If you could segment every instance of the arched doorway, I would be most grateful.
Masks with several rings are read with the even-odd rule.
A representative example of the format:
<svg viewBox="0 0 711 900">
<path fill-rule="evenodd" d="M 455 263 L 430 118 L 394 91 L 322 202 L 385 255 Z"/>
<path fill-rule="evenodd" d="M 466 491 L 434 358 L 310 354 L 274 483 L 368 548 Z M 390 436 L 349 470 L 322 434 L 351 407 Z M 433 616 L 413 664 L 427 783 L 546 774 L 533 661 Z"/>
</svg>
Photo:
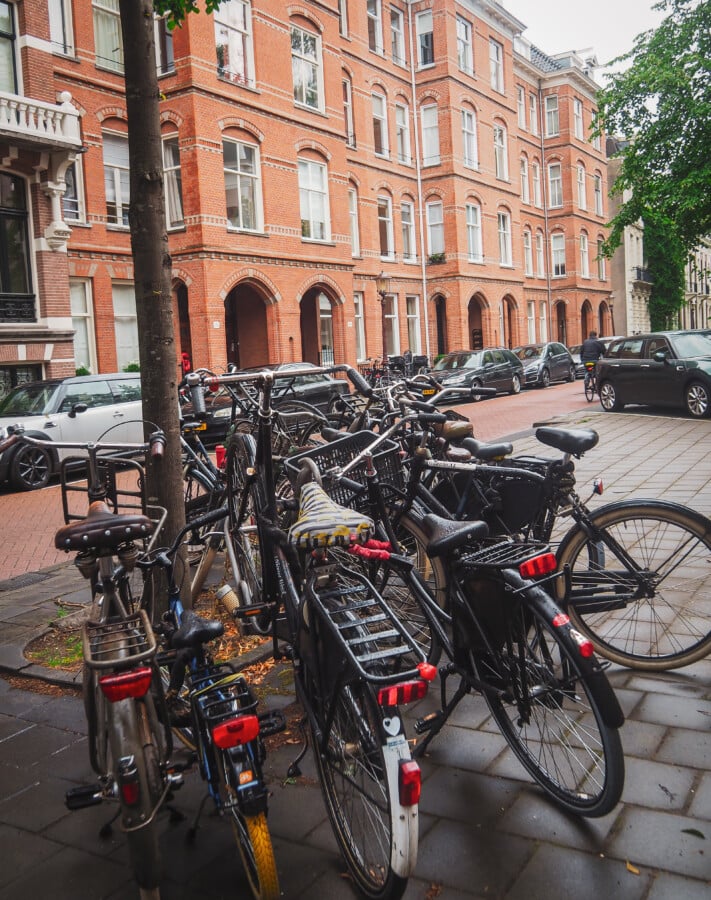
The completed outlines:
<svg viewBox="0 0 711 900">
<path fill-rule="evenodd" d="M 598 336 L 612 335 L 613 333 L 610 323 L 610 316 L 607 303 L 603 301 L 600 305 L 598 311 Z"/>
<path fill-rule="evenodd" d="M 301 360 L 320 365 L 331 365 L 335 362 L 333 316 L 333 304 L 331 298 L 317 285 L 308 291 L 300 302 Z"/>
<path fill-rule="evenodd" d="M 443 295 L 436 295 L 434 299 L 435 311 L 436 335 L 436 349 L 437 355 L 442 355 L 447 353 L 447 324 L 446 301 Z"/>
<path fill-rule="evenodd" d="M 499 322 L 494 334 L 494 345 L 509 348 L 515 347 L 517 342 L 516 311 L 516 304 L 512 297 L 506 296 L 500 301 L 499 312 Z"/>
<path fill-rule="evenodd" d="M 470 349 L 475 350 L 483 349 L 484 343 L 483 312 L 485 305 L 483 300 L 480 295 L 474 295 L 470 300 L 468 306 L 468 332 Z"/>
<path fill-rule="evenodd" d="M 270 362 L 267 324 L 266 307 L 263 297 L 250 283 L 244 282 L 232 288 L 225 301 L 225 326 L 227 363 L 232 363 L 239 368 L 261 365 Z"/>
<path fill-rule="evenodd" d="M 187 287 L 182 281 L 175 283 L 174 290 L 177 304 L 179 328 L 179 358 L 184 372 L 190 371 L 194 367 L 191 332 L 190 327 L 188 292 Z M 197 366 L 201 365 L 201 361 L 198 361 Z"/>
<path fill-rule="evenodd" d="M 590 302 L 586 299 L 583 303 L 581 309 L 581 340 L 585 341 L 593 327 L 593 314 Z M 599 331 L 600 335 L 603 331 Z"/>
<path fill-rule="evenodd" d="M 555 340 L 567 346 L 568 342 L 567 314 L 567 305 L 564 300 L 559 300 L 555 303 L 554 312 L 554 317 L 556 332 Z"/>
</svg>

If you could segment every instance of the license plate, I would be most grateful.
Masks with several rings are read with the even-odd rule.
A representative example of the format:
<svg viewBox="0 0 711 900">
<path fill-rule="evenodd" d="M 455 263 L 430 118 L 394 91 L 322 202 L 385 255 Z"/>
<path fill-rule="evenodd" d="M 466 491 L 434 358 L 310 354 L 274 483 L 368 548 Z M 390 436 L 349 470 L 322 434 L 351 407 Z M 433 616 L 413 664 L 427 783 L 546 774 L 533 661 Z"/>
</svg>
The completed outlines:
<svg viewBox="0 0 711 900">
<path fill-rule="evenodd" d="M 434 395 L 435 393 L 435 389 L 433 388 L 426 388 L 422 390 L 422 392 L 423 396 L 427 396 Z"/>
</svg>

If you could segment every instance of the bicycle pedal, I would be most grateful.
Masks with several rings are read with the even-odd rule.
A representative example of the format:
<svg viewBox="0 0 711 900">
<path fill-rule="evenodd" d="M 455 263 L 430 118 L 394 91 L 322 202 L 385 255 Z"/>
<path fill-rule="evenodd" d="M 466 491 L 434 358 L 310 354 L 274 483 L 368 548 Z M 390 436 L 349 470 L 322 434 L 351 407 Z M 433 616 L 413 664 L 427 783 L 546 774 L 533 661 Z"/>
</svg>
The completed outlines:
<svg viewBox="0 0 711 900">
<path fill-rule="evenodd" d="M 65 805 L 70 810 L 76 810 L 100 804 L 104 800 L 101 784 L 95 784 L 78 786 L 67 791 L 65 795 Z"/>
<path fill-rule="evenodd" d="M 430 731 L 440 723 L 443 715 L 442 711 L 438 711 L 421 718 L 416 721 L 414 729 L 416 734 L 422 734 Z"/>
<path fill-rule="evenodd" d="M 285 730 L 286 726 L 286 719 L 283 713 L 278 710 L 273 710 L 260 714 L 258 717 L 260 725 L 260 736 L 267 737 Z"/>
</svg>

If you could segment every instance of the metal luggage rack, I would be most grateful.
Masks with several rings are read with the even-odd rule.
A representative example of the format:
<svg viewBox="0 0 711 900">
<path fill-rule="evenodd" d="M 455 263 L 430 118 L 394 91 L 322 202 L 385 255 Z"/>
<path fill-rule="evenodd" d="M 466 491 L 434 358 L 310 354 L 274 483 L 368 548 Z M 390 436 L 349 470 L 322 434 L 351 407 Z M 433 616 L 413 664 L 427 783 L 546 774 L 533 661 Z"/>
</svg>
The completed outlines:
<svg viewBox="0 0 711 900">
<path fill-rule="evenodd" d="M 308 458 L 314 461 L 322 475 L 335 467 L 341 468 L 353 460 L 355 456 L 365 449 L 377 439 L 377 435 L 366 430 L 343 436 L 333 441 L 294 455 L 284 460 L 284 465 L 287 476 L 294 483 L 299 472 L 301 459 Z M 366 461 L 362 461 L 342 478 L 327 477 L 323 479 L 323 488 L 332 500 L 338 504 L 364 512 L 368 511 L 369 504 L 367 492 Z M 386 440 L 377 447 L 373 454 L 373 462 L 386 497 L 390 493 L 401 496 L 404 491 L 404 474 L 399 445 L 394 441 Z"/>
<path fill-rule="evenodd" d="M 156 638 L 145 610 L 140 610 L 127 618 L 113 620 L 103 623 L 89 621 L 85 624 L 82 637 L 84 660 L 89 667 L 99 669 L 116 669 L 132 667 L 139 663 L 150 662 L 155 655 L 157 646 Z"/>
<path fill-rule="evenodd" d="M 229 718 L 255 712 L 258 700 L 242 674 L 233 672 L 226 666 L 227 674 L 221 675 L 213 669 L 211 674 L 193 681 L 193 696 L 207 724 L 212 727 Z M 205 682 L 204 686 L 200 687 L 201 682 Z"/>
<path fill-rule="evenodd" d="M 362 575 L 339 565 L 338 570 L 340 577 L 321 591 L 316 584 L 308 594 L 310 602 L 346 655 L 358 675 L 374 683 L 390 683 L 408 678 L 416 678 L 419 674 L 417 665 L 425 660 L 422 652 L 371 583 Z"/>
<path fill-rule="evenodd" d="M 492 568 L 498 569 L 516 567 L 530 559 L 550 550 L 549 544 L 539 543 L 495 540 L 494 542 L 485 542 L 476 550 L 464 553 L 461 557 L 459 562 L 465 569 Z"/>
<path fill-rule="evenodd" d="M 97 460 L 102 476 L 102 481 L 106 490 L 106 501 L 114 513 L 127 514 L 139 512 L 151 516 L 147 511 L 145 477 L 144 467 L 136 460 L 122 457 L 100 456 Z M 60 466 L 60 475 L 64 520 L 66 524 L 85 518 L 88 508 L 88 483 L 85 476 L 86 457 L 72 456 L 62 460 Z"/>
</svg>

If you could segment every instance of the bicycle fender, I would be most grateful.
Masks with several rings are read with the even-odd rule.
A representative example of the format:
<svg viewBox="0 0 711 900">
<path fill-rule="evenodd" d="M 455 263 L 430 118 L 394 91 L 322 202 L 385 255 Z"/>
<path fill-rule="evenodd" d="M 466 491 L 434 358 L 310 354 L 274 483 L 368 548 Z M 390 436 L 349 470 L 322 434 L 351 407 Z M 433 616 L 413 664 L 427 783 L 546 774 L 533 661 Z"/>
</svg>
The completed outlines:
<svg viewBox="0 0 711 900">
<path fill-rule="evenodd" d="M 413 873 L 417 860 L 418 836 L 418 805 L 405 807 L 400 804 L 399 793 L 399 768 L 401 760 L 411 760 L 410 748 L 400 725 L 400 733 L 394 736 L 387 737 L 382 749 L 385 762 L 392 823 L 391 867 L 397 876 L 407 878 Z M 383 727 L 386 731 L 395 727 L 398 716 L 393 715 L 383 720 Z"/>
</svg>

